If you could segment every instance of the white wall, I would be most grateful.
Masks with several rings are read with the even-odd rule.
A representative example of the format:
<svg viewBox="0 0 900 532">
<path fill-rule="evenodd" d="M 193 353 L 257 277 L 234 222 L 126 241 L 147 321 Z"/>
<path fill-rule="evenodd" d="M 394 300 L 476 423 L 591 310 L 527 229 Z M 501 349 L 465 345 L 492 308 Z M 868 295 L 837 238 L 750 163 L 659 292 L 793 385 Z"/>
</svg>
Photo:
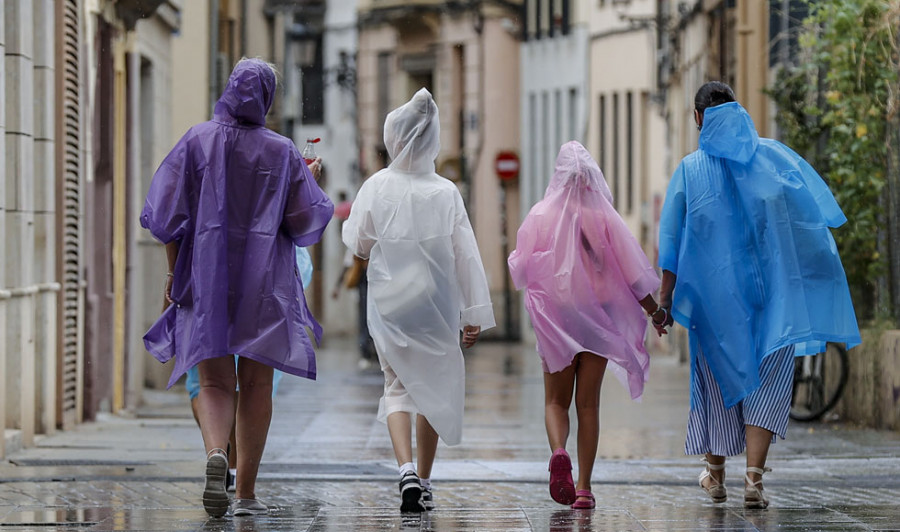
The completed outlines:
<svg viewBox="0 0 900 532">
<path fill-rule="evenodd" d="M 542 198 L 551 177 L 559 149 L 563 143 L 573 139 L 585 144 L 587 134 L 588 80 L 590 69 L 588 58 L 588 32 L 585 25 L 574 27 L 568 36 L 528 41 L 522 44 L 521 53 L 521 156 L 520 188 L 521 208 L 521 217 L 525 216 L 530 208 Z"/>
<path fill-rule="evenodd" d="M 327 70 L 324 103 L 324 123 L 320 125 L 306 125 L 299 122 L 294 133 L 294 140 L 300 150 L 304 148 L 306 139 L 317 137 L 323 139 L 316 146 L 317 153 L 323 160 L 327 174 L 325 191 L 337 206 L 339 192 L 344 191 L 349 199 L 353 198 L 360 182 L 359 161 L 359 152 L 357 140 L 357 112 L 355 91 L 337 85 L 336 69 L 340 64 L 340 55 L 343 50 L 348 56 L 349 65 L 355 69 L 356 63 L 355 56 L 357 51 L 356 0 L 328 0 L 326 8 L 323 59 Z M 322 240 L 323 251 L 321 264 L 314 262 L 314 269 L 322 272 L 322 291 L 324 316 L 316 316 L 322 323 L 328 335 L 356 334 L 356 303 L 354 291 L 341 290 L 338 299 L 331 299 L 331 293 L 341 272 L 345 249 L 340 237 L 340 221 L 333 218 Z M 312 290 L 307 290 L 306 294 L 309 304 L 313 304 Z"/>
</svg>

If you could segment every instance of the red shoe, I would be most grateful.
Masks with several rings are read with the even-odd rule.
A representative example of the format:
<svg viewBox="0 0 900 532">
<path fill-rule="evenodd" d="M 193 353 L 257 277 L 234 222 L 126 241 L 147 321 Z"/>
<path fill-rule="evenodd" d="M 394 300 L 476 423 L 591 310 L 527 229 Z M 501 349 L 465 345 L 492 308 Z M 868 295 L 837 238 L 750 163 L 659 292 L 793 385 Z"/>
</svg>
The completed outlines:
<svg viewBox="0 0 900 532">
<path fill-rule="evenodd" d="M 596 505 L 595 498 L 590 490 L 577 490 L 575 494 L 577 498 L 586 498 L 590 500 L 580 500 L 576 499 L 572 506 L 573 509 L 594 509 Z"/>
<path fill-rule="evenodd" d="M 560 448 L 555 451 L 551 457 L 549 465 L 550 477 L 549 485 L 551 497 L 557 503 L 568 505 L 576 501 L 576 496 L 573 478 L 571 473 L 572 467 L 570 458 L 565 449 Z"/>
</svg>

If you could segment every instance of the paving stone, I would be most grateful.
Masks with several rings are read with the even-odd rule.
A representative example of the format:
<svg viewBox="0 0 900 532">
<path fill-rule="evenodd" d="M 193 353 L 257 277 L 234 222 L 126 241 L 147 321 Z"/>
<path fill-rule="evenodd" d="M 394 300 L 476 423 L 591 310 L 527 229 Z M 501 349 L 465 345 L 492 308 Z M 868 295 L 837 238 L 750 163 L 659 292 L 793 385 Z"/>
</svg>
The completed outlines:
<svg viewBox="0 0 900 532">
<path fill-rule="evenodd" d="M 101 416 L 101 420 L 39 439 L 35 447 L 18 452 L 0 467 L 0 530 L 258 531 L 407 530 L 441 531 L 820 530 L 900 530 L 900 434 L 858 429 L 838 423 L 791 424 L 787 439 L 772 446 L 765 486 L 773 505 L 766 511 L 746 511 L 742 505 L 743 457 L 729 458 L 726 483 L 730 498 L 725 504 L 713 505 L 695 483 L 702 466 L 697 457 L 683 456 L 683 441 L 688 399 L 688 369 L 669 357 L 655 354 L 643 403 L 633 403 L 614 378 L 605 382 L 601 406 L 601 438 L 592 486 L 598 505 L 594 511 L 573 510 L 552 502 L 546 486 L 549 451 L 543 424 L 543 388 L 540 364 L 531 346 L 487 342 L 467 351 L 467 395 L 463 442 L 457 447 L 440 446 L 433 474 L 436 511 L 418 516 L 400 515 L 396 467 L 386 427 L 375 420 L 383 380 L 379 371 L 357 369 L 353 342 L 333 342 L 319 353 L 319 381 L 313 382 L 287 376 L 282 380 L 257 486 L 257 496 L 271 508 L 268 516 L 211 519 L 203 512 L 201 498 L 205 453 L 183 389 L 147 392 L 148 404 L 135 416 Z M 575 458 L 577 421 L 573 414 L 569 451 Z"/>
</svg>

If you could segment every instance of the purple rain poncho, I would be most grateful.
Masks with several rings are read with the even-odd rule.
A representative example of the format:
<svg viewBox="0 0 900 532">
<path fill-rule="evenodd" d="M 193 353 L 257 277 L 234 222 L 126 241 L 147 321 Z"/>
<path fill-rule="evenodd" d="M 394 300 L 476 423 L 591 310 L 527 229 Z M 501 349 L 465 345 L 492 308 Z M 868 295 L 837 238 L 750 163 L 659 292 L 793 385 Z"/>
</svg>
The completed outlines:
<svg viewBox="0 0 900 532">
<path fill-rule="evenodd" d="M 608 359 L 608 367 L 629 391 L 633 400 L 641 397 L 649 366 L 649 356 L 644 345 L 647 320 L 639 301 L 658 289 L 661 281 L 640 246 L 612 205 L 612 196 L 598 165 L 582 145 L 574 141 L 561 146 L 555 171 L 544 197 L 530 210 L 517 233 L 517 246 L 508 259 L 512 279 L 518 289 L 525 289 L 525 303 L 537 338 L 537 349 L 546 372 L 555 373 L 568 367 L 578 352 L 591 352 Z"/>
<path fill-rule="evenodd" d="M 796 357 L 824 352 L 826 342 L 845 342 L 848 349 L 860 343 L 860 336 L 845 274 L 829 227 L 839 227 L 847 220 L 826 184 L 808 163 L 781 142 L 760 138 L 748 113 L 735 101 L 705 109 L 698 150 L 686 156 L 671 177 L 660 219 L 659 266 L 677 275 L 671 315 L 689 331 L 692 357 L 700 348 L 721 391 L 725 408 L 730 408 L 760 386 L 759 368 L 763 358 L 783 347 L 794 345 Z"/>
<path fill-rule="evenodd" d="M 193 126 L 174 147 L 154 175 L 140 221 L 161 243 L 179 242 L 171 296 L 174 301 L 144 336 L 145 348 L 162 363 L 176 357 L 169 385 L 202 360 L 235 353 L 292 374 L 312 379 L 316 377 L 315 354 L 305 327 L 311 327 L 318 343 L 323 330 L 308 310 L 295 262 L 294 246 L 307 246 L 318 242 L 333 213 L 332 201 L 319 188 L 292 141 L 264 127 L 266 113 L 271 106 L 276 86 L 274 71 L 261 60 L 243 60 L 237 64 L 220 99 L 216 104 L 213 120 Z"/>
</svg>

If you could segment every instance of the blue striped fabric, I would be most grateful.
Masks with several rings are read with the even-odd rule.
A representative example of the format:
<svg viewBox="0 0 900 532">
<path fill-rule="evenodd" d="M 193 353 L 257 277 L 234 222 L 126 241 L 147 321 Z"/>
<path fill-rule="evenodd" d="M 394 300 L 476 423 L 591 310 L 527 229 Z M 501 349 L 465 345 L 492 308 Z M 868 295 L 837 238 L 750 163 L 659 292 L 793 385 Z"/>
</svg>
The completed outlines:
<svg viewBox="0 0 900 532">
<path fill-rule="evenodd" d="M 687 426 L 685 449 L 686 455 L 697 455 L 709 453 L 719 456 L 735 456 L 745 451 L 745 425 L 759 426 L 773 432 L 773 444 L 777 436 L 784 439 L 787 428 L 792 389 L 794 346 L 789 346 L 778 350 L 763 359 L 759 369 L 761 385 L 732 408 L 725 410 L 720 390 L 700 350 L 692 356 L 691 409 Z"/>
</svg>

